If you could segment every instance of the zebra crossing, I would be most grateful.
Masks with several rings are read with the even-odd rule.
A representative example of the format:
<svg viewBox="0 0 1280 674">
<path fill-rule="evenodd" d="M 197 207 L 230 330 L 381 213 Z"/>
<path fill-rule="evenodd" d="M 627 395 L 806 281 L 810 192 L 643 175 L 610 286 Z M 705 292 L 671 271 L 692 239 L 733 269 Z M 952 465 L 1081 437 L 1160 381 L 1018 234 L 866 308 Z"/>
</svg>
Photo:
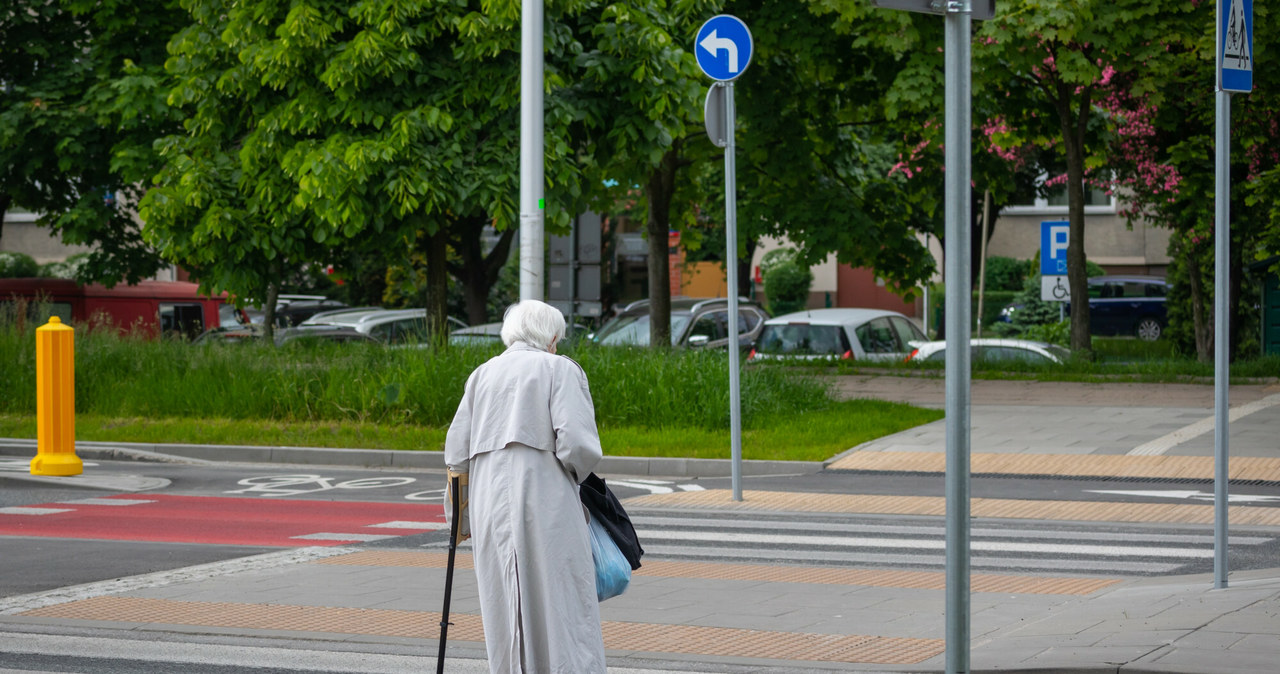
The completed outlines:
<svg viewBox="0 0 1280 674">
<path fill-rule="evenodd" d="M 945 565 L 945 527 L 941 518 L 860 515 L 848 516 L 639 510 L 630 514 L 648 558 L 675 560 L 881 567 L 940 571 Z M 1212 569 L 1214 539 L 1212 529 L 1165 526 L 1084 525 L 1040 520 L 974 524 L 970 529 L 971 569 L 991 573 L 1035 573 L 1137 576 L 1203 572 Z M 1276 544 L 1276 537 L 1264 535 L 1231 535 L 1231 548 Z"/>
</svg>

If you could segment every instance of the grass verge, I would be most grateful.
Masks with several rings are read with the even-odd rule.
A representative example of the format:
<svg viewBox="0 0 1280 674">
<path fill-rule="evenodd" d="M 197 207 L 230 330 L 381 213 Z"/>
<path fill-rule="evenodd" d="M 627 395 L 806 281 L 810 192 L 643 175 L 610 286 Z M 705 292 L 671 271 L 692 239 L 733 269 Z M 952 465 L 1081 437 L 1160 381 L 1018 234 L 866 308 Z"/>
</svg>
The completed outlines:
<svg viewBox="0 0 1280 674">
<path fill-rule="evenodd" d="M 439 451 L 443 444 L 446 429 L 405 424 L 378 424 L 352 421 L 334 422 L 294 422 L 263 420 L 116 417 L 76 415 L 76 438 L 83 441 L 264 446 L 287 446 Z M 743 431 L 743 457 L 750 460 L 822 461 L 864 442 L 942 418 L 943 411 L 881 401 L 855 400 L 834 403 L 820 410 L 780 418 L 772 423 L 758 423 Z M 730 452 L 728 431 L 691 427 L 653 427 L 607 426 L 600 429 L 606 454 L 613 456 L 728 459 Z M 36 438 L 36 423 L 33 415 L 1 414 L 0 437 Z"/>
</svg>

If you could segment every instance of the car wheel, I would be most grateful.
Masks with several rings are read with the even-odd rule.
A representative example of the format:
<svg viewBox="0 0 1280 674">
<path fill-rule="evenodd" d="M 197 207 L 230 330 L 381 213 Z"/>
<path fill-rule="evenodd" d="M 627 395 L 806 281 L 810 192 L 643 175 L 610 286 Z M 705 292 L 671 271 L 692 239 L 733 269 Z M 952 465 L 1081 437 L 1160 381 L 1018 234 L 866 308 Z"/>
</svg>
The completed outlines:
<svg viewBox="0 0 1280 674">
<path fill-rule="evenodd" d="M 1159 339 L 1162 333 L 1162 325 L 1157 319 L 1151 318 L 1145 318 L 1140 320 L 1136 328 L 1136 334 L 1139 339 L 1146 341 L 1155 341 Z"/>
</svg>

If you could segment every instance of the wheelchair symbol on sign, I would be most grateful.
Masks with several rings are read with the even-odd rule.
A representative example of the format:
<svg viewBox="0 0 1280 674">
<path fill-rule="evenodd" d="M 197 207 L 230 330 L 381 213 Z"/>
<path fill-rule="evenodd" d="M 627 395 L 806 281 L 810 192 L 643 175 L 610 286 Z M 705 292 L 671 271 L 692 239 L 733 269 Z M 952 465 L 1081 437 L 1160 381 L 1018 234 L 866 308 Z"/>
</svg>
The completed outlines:
<svg viewBox="0 0 1280 674">
<path fill-rule="evenodd" d="M 1062 278 L 1058 277 L 1052 291 L 1053 297 L 1060 300 L 1065 299 L 1069 296 L 1069 288 L 1062 286 Z"/>
</svg>

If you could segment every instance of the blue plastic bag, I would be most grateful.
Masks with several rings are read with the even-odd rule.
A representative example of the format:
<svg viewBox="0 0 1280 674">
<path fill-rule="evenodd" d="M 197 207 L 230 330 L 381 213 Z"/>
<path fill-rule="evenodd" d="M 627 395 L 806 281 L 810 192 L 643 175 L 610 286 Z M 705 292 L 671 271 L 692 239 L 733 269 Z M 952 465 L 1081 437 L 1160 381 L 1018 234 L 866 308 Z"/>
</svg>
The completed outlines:
<svg viewBox="0 0 1280 674">
<path fill-rule="evenodd" d="M 631 576 L 631 567 L 626 558 L 603 526 L 594 515 L 591 515 L 589 524 L 592 552 L 595 569 L 597 599 L 601 601 L 620 595 L 627 589 Z"/>
</svg>

